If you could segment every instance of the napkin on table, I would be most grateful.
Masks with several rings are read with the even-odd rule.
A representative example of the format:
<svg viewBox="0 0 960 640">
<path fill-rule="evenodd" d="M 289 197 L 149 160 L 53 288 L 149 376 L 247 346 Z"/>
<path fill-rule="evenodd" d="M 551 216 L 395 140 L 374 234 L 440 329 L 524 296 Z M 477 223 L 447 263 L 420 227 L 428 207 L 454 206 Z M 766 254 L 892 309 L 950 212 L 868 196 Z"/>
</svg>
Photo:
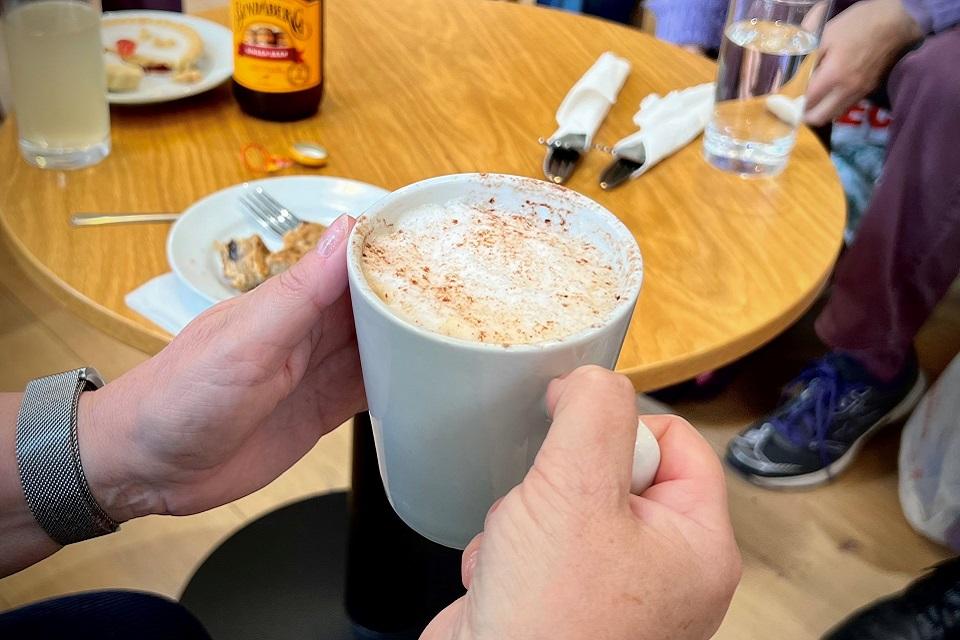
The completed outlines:
<svg viewBox="0 0 960 640">
<path fill-rule="evenodd" d="M 193 292 L 180 281 L 175 274 L 171 272 L 154 278 L 127 294 L 125 300 L 126 305 L 175 336 L 194 318 L 214 304 Z"/>
<path fill-rule="evenodd" d="M 640 109 L 633 118 L 640 130 L 620 140 L 613 148 L 614 155 L 624 157 L 643 165 L 630 176 L 634 179 L 647 171 L 661 160 L 687 145 L 702 132 L 712 113 L 715 89 L 714 83 L 706 83 L 681 90 L 673 91 L 662 97 L 657 94 L 650 94 L 640 102 Z"/>
<path fill-rule="evenodd" d="M 551 142 L 567 134 L 586 134 L 588 147 L 598 128 L 615 102 L 630 70 L 630 62 L 609 52 L 604 52 L 570 90 L 557 110 L 556 120 L 559 127 L 549 140 Z"/>
<path fill-rule="evenodd" d="M 805 96 L 801 96 L 793 98 L 780 94 L 774 94 L 767 97 L 765 101 L 765 105 L 768 111 L 788 125 L 795 126 L 801 122 L 805 107 Z"/>
</svg>

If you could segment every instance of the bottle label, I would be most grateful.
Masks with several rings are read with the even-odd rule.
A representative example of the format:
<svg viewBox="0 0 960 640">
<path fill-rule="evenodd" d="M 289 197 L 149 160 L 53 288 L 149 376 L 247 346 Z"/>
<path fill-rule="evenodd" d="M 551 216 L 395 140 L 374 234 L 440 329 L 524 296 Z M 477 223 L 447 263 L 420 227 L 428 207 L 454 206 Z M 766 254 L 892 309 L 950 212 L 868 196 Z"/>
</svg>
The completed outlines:
<svg viewBox="0 0 960 640">
<path fill-rule="evenodd" d="M 321 0 L 232 0 L 232 13 L 234 44 L 234 79 L 241 85 L 251 90 L 274 93 L 294 92 L 315 87 L 320 83 L 322 70 L 321 57 L 322 17 Z"/>
</svg>

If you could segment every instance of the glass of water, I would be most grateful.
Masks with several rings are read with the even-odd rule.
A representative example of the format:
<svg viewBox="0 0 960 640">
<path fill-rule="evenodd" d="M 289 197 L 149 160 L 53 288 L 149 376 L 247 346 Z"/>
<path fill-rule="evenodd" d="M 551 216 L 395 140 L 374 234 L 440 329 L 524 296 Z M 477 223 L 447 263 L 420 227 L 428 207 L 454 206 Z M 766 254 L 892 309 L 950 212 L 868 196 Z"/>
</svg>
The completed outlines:
<svg viewBox="0 0 960 640">
<path fill-rule="evenodd" d="M 100 13 L 98 5 L 79 0 L 1 0 L 3 32 L 10 67 L 15 117 L 18 126 L 20 151 L 27 161 L 41 168 L 70 169 L 93 165 L 110 153 L 110 120 L 106 92 L 105 66 L 100 31 Z"/>
<path fill-rule="evenodd" d="M 804 96 L 816 59 L 816 52 L 832 0 L 731 0 L 719 60 L 714 113 L 704 133 L 704 153 L 707 160 L 716 167 L 748 176 L 774 176 L 786 166 L 804 110 Z"/>
</svg>

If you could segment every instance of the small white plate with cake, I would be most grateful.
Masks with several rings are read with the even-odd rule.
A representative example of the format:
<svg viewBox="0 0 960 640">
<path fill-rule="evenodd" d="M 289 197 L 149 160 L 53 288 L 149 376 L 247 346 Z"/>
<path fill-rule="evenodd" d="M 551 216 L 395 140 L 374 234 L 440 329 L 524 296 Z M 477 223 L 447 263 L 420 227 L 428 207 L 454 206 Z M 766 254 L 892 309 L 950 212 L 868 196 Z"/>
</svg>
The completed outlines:
<svg viewBox="0 0 960 640">
<path fill-rule="evenodd" d="M 281 238 L 264 230 L 243 211 L 238 198 L 244 191 L 244 185 L 235 185 L 212 194 L 196 202 L 185 210 L 170 230 L 167 241 L 167 257 L 171 268 L 185 285 L 199 295 L 212 302 L 218 302 L 238 295 L 261 278 L 289 266 L 302 251 L 297 252 L 298 239 L 315 244 L 321 229 L 306 229 L 306 238 L 288 237 Z M 249 185 L 262 188 L 302 220 L 325 228 L 343 213 L 356 217 L 389 192 L 374 185 L 339 177 L 293 175 L 249 181 Z"/>
<path fill-rule="evenodd" d="M 174 100 L 198 94 L 218 86 L 233 74 L 232 33 L 225 27 L 205 19 L 173 12 L 157 11 L 118 11 L 103 13 L 101 33 L 106 66 L 109 103 L 115 104 L 140 105 Z"/>
</svg>

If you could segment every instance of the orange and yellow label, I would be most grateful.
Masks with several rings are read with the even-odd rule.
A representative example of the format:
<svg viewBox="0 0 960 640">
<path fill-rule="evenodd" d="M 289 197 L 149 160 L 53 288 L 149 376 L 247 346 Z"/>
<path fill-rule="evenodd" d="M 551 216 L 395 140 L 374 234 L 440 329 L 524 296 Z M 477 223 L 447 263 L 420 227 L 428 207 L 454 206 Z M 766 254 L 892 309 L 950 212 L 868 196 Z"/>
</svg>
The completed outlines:
<svg viewBox="0 0 960 640">
<path fill-rule="evenodd" d="M 241 85 L 252 90 L 274 93 L 299 91 L 317 86 L 321 80 L 322 0 L 232 0 L 231 7 L 234 41 L 234 79 Z"/>
</svg>

